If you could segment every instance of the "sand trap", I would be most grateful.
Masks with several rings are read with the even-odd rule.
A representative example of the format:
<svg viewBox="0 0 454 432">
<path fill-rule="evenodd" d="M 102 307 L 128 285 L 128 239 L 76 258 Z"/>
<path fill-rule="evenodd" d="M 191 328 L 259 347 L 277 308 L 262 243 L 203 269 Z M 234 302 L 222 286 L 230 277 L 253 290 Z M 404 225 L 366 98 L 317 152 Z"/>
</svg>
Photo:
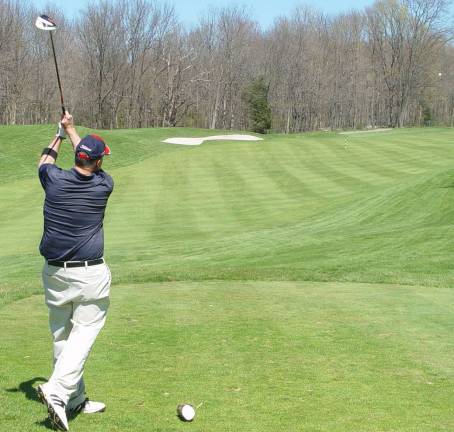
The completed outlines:
<svg viewBox="0 0 454 432">
<path fill-rule="evenodd" d="M 350 135 L 357 134 L 370 133 L 385 132 L 394 130 L 391 128 L 376 128 L 378 129 L 363 130 L 357 131 L 341 132 L 338 134 L 343 135 Z"/>
<path fill-rule="evenodd" d="M 260 141 L 264 139 L 250 135 L 220 135 L 218 136 L 214 136 L 195 138 L 170 138 L 161 142 L 166 143 L 184 145 L 201 145 L 205 141 L 227 140 L 238 141 Z"/>
</svg>

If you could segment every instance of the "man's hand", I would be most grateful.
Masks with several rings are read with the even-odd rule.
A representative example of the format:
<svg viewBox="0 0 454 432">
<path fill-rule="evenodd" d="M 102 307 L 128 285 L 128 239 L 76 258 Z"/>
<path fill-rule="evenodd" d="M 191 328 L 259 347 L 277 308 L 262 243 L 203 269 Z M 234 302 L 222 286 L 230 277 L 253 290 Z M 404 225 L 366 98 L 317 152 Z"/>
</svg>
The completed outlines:
<svg viewBox="0 0 454 432">
<path fill-rule="evenodd" d="M 61 124 L 65 130 L 75 127 L 73 117 L 67 110 L 61 120 Z"/>
<path fill-rule="evenodd" d="M 66 133 L 72 144 L 74 152 L 81 139 L 77 133 L 75 127 L 73 117 L 67 110 L 61 121 L 61 123 L 66 132 Z"/>
</svg>

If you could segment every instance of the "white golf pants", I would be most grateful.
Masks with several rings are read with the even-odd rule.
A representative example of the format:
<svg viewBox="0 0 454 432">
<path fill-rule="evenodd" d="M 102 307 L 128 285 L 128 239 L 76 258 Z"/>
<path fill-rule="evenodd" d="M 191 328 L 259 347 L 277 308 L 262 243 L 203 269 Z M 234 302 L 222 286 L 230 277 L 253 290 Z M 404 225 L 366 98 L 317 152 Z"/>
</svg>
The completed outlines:
<svg viewBox="0 0 454 432">
<path fill-rule="evenodd" d="M 82 376 L 85 363 L 97 336 L 104 325 L 109 304 L 109 296 L 111 280 L 110 270 L 106 264 L 83 267 L 65 268 L 50 266 L 46 262 L 42 274 L 46 303 L 49 309 L 49 322 L 53 340 L 54 370 L 48 383 L 52 391 L 71 407 L 83 402 L 85 398 L 85 388 Z"/>
</svg>

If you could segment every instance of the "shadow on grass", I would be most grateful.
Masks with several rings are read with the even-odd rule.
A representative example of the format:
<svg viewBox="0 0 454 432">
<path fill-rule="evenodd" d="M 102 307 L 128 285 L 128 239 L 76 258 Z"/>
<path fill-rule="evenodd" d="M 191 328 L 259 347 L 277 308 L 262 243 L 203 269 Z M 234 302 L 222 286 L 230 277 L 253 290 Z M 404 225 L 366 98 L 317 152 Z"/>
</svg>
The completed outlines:
<svg viewBox="0 0 454 432">
<path fill-rule="evenodd" d="M 47 381 L 47 379 L 43 377 L 36 377 L 26 381 L 19 384 L 18 387 L 6 389 L 6 392 L 11 393 L 23 393 L 27 400 L 33 401 L 39 403 L 41 403 L 37 393 L 36 388 L 39 384 Z M 44 419 L 35 423 L 36 425 L 44 427 L 51 430 L 54 430 L 52 424 L 48 418 Z"/>
<path fill-rule="evenodd" d="M 49 418 L 47 418 L 45 419 L 35 423 L 36 425 L 44 427 L 51 430 L 55 430 L 55 429 L 52 424 Z"/>
<path fill-rule="evenodd" d="M 36 402 L 41 403 L 36 390 L 36 387 L 41 383 L 47 382 L 47 379 L 43 377 L 36 377 L 26 381 L 19 384 L 18 387 L 6 389 L 6 392 L 11 393 L 23 393 L 27 400 Z M 38 421 L 34 424 L 44 427 L 51 430 L 55 430 L 48 417 L 45 420 Z M 68 420 L 72 420 L 76 418 L 80 413 L 72 412 L 68 416 Z"/>
<path fill-rule="evenodd" d="M 22 392 L 28 400 L 31 400 L 36 402 L 41 403 L 37 393 L 36 388 L 39 383 L 43 383 L 47 381 L 47 379 L 43 377 L 36 377 L 26 381 L 20 383 L 18 387 L 14 388 L 6 389 L 7 392 L 12 393 L 17 393 Z"/>
</svg>

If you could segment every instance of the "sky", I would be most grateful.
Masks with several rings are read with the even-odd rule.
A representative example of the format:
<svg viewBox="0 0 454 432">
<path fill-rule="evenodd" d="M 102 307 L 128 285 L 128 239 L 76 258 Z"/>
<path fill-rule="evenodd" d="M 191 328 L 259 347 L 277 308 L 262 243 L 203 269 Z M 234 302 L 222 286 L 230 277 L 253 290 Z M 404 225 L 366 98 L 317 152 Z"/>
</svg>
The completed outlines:
<svg viewBox="0 0 454 432">
<path fill-rule="evenodd" d="M 277 16 L 290 14 L 296 5 L 301 4 L 312 6 L 324 12 L 333 14 L 354 9 L 358 10 L 372 4 L 374 0 L 320 0 L 316 1 L 312 0 L 301 1 L 295 0 L 236 0 L 232 1 L 224 0 L 171 0 L 167 2 L 173 4 L 181 22 L 189 26 L 197 23 L 199 17 L 203 15 L 211 6 L 218 7 L 231 5 L 244 6 L 250 11 L 251 17 L 256 19 L 263 27 L 269 26 Z M 94 0 L 74 0 L 65 2 L 58 2 L 58 7 L 64 11 L 67 16 L 76 16 L 79 10 L 89 3 L 94 3 Z M 32 0 L 33 4 L 40 8 L 48 4 L 48 0 Z"/>
</svg>

